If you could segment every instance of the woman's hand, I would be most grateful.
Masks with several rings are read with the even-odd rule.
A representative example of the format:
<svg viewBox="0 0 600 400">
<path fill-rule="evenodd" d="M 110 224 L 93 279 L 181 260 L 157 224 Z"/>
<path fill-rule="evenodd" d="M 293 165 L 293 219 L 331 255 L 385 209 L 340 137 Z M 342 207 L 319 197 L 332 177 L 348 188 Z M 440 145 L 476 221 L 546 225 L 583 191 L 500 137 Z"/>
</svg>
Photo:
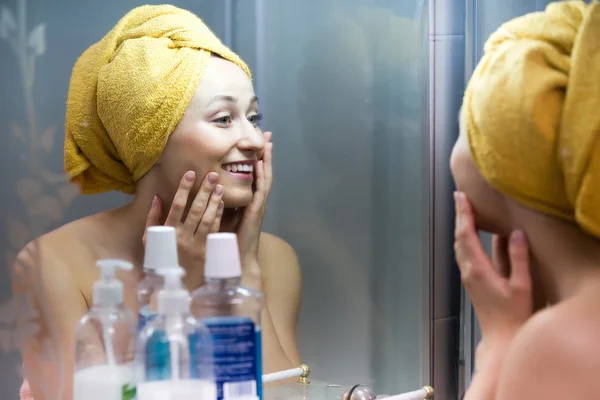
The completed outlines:
<svg viewBox="0 0 600 400">
<path fill-rule="evenodd" d="M 266 141 L 263 153 L 260 155 L 255 167 L 255 190 L 251 204 L 244 208 L 240 219 L 235 231 L 238 237 L 239 248 L 243 270 L 243 278 L 248 286 L 258 289 L 262 278 L 258 260 L 258 253 L 260 237 L 264 218 L 266 210 L 266 205 L 272 185 L 272 153 L 271 132 L 265 132 L 264 135 Z"/>
<path fill-rule="evenodd" d="M 188 210 L 187 208 L 190 194 L 196 180 L 196 174 L 192 171 L 188 171 L 182 179 L 173 201 L 164 225 L 176 227 L 179 264 L 187 271 L 182 281 L 189 287 L 197 287 L 203 280 L 207 234 L 219 231 L 223 209 L 223 186 L 217 184 L 218 180 L 218 174 L 214 172 L 209 173 L 205 178 L 200 187 L 196 196 Z M 159 225 L 163 212 L 163 202 L 159 197 L 155 197 L 146 222 L 146 227 Z"/>
<path fill-rule="evenodd" d="M 460 269 L 462 281 L 472 303 L 480 323 L 482 331 L 482 342 L 478 348 L 477 355 L 480 362 L 479 367 L 484 368 L 489 359 L 505 352 L 516 332 L 531 316 L 533 307 L 528 247 L 524 234 L 518 231 L 514 232 L 509 239 L 498 237 L 494 237 L 493 261 L 488 257 L 481 244 L 475 224 L 471 207 L 465 193 L 455 193 L 456 211 L 455 250 L 457 262 Z"/>
</svg>

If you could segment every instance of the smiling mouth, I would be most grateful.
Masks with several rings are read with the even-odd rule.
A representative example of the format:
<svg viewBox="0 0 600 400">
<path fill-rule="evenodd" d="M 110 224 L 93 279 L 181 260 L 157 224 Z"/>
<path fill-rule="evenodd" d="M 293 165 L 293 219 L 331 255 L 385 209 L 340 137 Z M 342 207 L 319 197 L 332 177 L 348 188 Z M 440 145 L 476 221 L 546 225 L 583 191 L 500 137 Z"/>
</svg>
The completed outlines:
<svg viewBox="0 0 600 400">
<path fill-rule="evenodd" d="M 245 173 L 252 174 L 255 167 L 251 164 L 244 164 L 240 163 L 238 164 L 227 164 L 222 166 L 223 169 L 228 172 L 237 173 Z"/>
</svg>

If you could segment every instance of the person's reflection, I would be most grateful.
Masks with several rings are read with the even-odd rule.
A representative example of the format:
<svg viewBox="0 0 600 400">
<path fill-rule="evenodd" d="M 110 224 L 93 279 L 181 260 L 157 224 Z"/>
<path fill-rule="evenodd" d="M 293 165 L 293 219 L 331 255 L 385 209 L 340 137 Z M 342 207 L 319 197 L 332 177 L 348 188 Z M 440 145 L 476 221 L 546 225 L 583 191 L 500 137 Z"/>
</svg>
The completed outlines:
<svg viewBox="0 0 600 400">
<path fill-rule="evenodd" d="M 398 16 L 385 9 L 361 8 L 354 13 L 331 15 L 326 26 L 312 35 L 305 49 L 306 57 L 298 75 L 300 94 L 297 104 L 302 123 L 302 134 L 317 163 L 311 170 L 311 195 L 303 199 L 303 209 L 290 224 L 291 234 L 304 244 L 310 257 L 303 260 L 305 279 L 321 291 L 318 296 L 303 296 L 308 309 L 320 309 L 319 315 L 305 315 L 305 322 L 312 326 L 335 321 L 335 335 L 325 334 L 316 338 L 320 349 L 326 348 L 335 360 L 327 367 L 330 378 L 340 381 L 359 379 L 364 383 L 370 374 L 368 363 L 373 332 L 372 318 L 378 323 L 385 324 L 381 310 L 371 309 L 372 283 L 370 267 L 374 264 L 377 248 L 374 243 L 383 230 L 377 224 L 387 200 L 387 185 L 401 171 L 390 171 L 389 157 L 407 157 L 406 164 L 416 163 L 420 154 L 390 149 L 401 138 L 420 137 L 418 68 L 420 54 L 419 25 L 415 21 Z M 345 372 L 330 371 L 340 365 L 353 365 Z M 362 360 L 363 367 L 356 366 L 355 359 Z M 337 310 L 344 310 L 344 315 L 335 315 Z"/>
</svg>

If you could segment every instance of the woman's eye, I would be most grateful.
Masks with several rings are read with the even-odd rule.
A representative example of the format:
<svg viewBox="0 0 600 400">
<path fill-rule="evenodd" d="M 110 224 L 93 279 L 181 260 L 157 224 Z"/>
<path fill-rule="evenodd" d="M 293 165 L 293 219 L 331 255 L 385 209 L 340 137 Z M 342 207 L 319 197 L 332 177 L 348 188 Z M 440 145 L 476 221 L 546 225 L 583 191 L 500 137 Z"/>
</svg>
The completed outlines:
<svg viewBox="0 0 600 400">
<path fill-rule="evenodd" d="M 263 115 L 261 114 L 258 114 L 248 117 L 249 122 L 250 122 L 255 126 L 259 126 L 262 119 L 263 119 Z"/>
<path fill-rule="evenodd" d="M 219 118 L 214 121 L 217 125 L 223 126 L 227 126 L 231 124 L 232 122 L 232 117 L 230 116 L 224 116 Z"/>
</svg>

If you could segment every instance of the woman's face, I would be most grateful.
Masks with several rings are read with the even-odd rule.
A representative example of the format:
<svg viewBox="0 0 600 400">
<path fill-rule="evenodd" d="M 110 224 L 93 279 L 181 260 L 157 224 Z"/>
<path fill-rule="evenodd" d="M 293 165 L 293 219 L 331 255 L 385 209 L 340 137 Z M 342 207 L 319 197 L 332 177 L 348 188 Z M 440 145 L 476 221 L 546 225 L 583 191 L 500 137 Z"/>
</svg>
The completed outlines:
<svg viewBox="0 0 600 400">
<path fill-rule="evenodd" d="M 196 190 L 209 172 L 216 172 L 219 176 L 219 182 L 224 188 L 224 202 L 226 207 L 243 207 L 251 202 L 253 195 L 254 165 L 265 145 L 259 122 L 258 102 L 251 81 L 241 68 L 233 63 L 218 57 L 211 57 L 203 77 L 182 119 L 170 137 L 163 153 L 157 165 L 161 171 L 162 179 L 167 181 L 173 196 L 184 173 L 190 169 L 197 174 Z"/>
<path fill-rule="evenodd" d="M 510 234 L 511 228 L 508 219 L 508 205 L 503 195 L 492 187 L 483 177 L 480 173 L 475 162 L 472 157 L 467 135 L 463 126 L 462 118 L 459 118 L 460 132 L 458 139 L 452 151 L 450 162 L 451 171 L 455 182 L 457 190 L 465 193 L 473 209 L 476 224 L 478 229 L 491 233 L 503 235 Z"/>
</svg>

